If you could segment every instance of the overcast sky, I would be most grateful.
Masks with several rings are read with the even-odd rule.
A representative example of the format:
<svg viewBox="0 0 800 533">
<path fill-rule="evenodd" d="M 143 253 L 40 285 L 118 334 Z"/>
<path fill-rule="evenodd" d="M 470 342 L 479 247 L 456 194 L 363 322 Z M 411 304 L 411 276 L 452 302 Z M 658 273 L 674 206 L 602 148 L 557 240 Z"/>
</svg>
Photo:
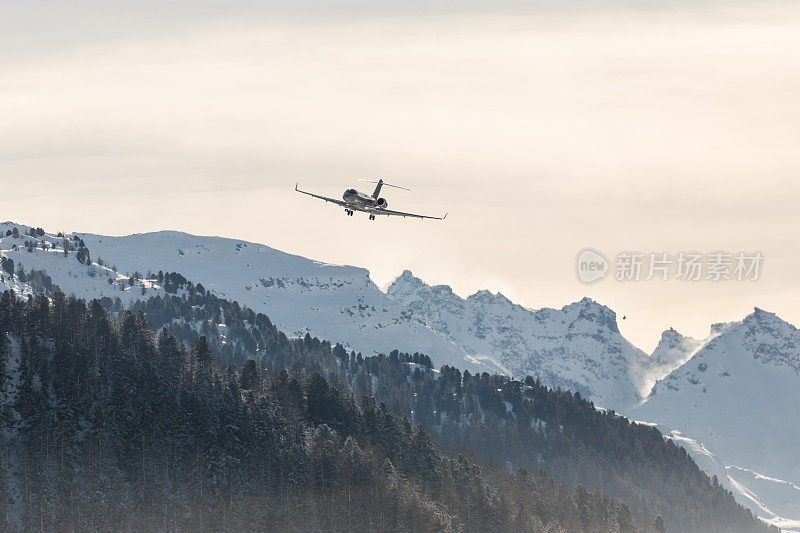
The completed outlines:
<svg viewBox="0 0 800 533">
<path fill-rule="evenodd" d="M 429 283 L 447 283 L 463 296 L 486 287 L 528 307 L 559 307 L 586 295 L 618 311 L 622 332 L 642 349 L 651 350 L 666 327 L 704 338 L 711 323 L 741 319 L 757 305 L 800 325 L 800 249 L 796 240 L 800 223 L 800 2 L 556 2 L 495 4 L 491 2 L 337 2 L 298 3 L 126 2 L 4 2 L 0 20 L 0 218 L 57 230 L 120 234 L 166 229 L 247 239 L 319 260 L 367 267 L 381 286 L 407 268 Z M 761 278 L 755 282 L 659 281 L 580 283 L 574 270 L 577 253 L 588 246 L 613 259 L 620 252 L 762 252 Z M 293 192 L 294 184 L 335 198 L 362 178 L 379 177 L 414 190 L 385 190 L 391 208 L 448 216 L 446 222 L 346 217 L 342 210 Z"/>
</svg>

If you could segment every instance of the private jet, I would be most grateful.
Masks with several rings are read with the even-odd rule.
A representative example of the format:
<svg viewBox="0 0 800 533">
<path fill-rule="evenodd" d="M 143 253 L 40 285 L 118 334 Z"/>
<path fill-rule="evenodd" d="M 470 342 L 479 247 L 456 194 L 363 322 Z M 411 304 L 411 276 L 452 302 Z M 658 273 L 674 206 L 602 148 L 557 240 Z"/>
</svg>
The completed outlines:
<svg viewBox="0 0 800 533">
<path fill-rule="evenodd" d="M 427 219 L 444 220 L 447 214 L 441 217 L 429 216 L 391 210 L 387 209 L 388 203 L 385 198 L 379 197 L 381 190 L 383 186 L 397 188 L 405 190 L 411 190 L 406 188 L 384 182 L 381 178 L 377 181 L 371 180 L 359 180 L 377 184 L 371 196 L 355 189 L 348 189 L 343 193 L 342 200 L 323 196 L 304 191 L 299 189 L 299 183 L 296 184 L 295 191 L 336 204 L 344 208 L 348 216 L 353 216 L 355 211 L 364 212 L 368 214 L 370 220 L 375 220 L 377 215 L 411 217 L 416 218 Z"/>
</svg>

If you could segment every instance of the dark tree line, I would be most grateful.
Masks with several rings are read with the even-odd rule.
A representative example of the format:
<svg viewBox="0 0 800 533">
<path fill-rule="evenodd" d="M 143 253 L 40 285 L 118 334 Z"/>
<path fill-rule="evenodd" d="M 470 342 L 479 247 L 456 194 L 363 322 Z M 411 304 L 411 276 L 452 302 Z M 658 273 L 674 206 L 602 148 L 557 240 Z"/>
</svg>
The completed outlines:
<svg viewBox="0 0 800 533">
<path fill-rule="evenodd" d="M 630 423 L 612 412 L 600 413 L 577 393 L 548 389 L 531 377 L 521 381 L 485 374 L 475 375 L 446 367 L 436 371 L 427 355 L 397 353 L 367 357 L 315 338 L 291 339 L 278 330 L 265 315 L 217 297 L 178 274 L 158 272 L 157 279 L 173 296 L 157 297 L 134 304 L 135 315 L 125 311 L 119 299 L 102 298 L 106 320 L 118 330 L 128 316 L 136 316 L 143 329 L 158 330 L 165 326 L 183 353 L 179 367 L 193 375 L 200 360 L 212 361 L 218 381 L 223 374 L 234 381 L 246 406 L 270 394 L 268 383 L 284 373 L 302 389 L 309 377 L 317 373 L 340 394 L 374 398 L 394 416 L 421 426 L 450 456 L 485 464 L 480 472 L 497 490 L 503 482 L 490 476 L 493 471 L 549 472 L 574 501 L 590 486 L 592 495 L 608 494 L 607 525 L 625 530 L 628 515 L 642 529 L 685 531 L 756 531 L 764 528 L 748 511 L 737 505 L 728 491 L 702 473 L 684 450 L 665 440 L 656 429 Z M 15 425 L 20 412 L 9 408 L 8 390 L 13 374 L 2 374 L 0 416 L 14 431 L 5 434 L 22 435 L 21 427 Z M 38 364 L 35 359 L 19 365 L 15 373 L 31 378 L 24 393 L 34 399 L 52 368 L 29 374 L 30 367 Z M 51 315 L 62 301 L 76 302 L 63 297 L 44 272 L 32 272 L 27 276 L 36 281 L 35 289 L 52 297 Z M 0 337 L 0 364 L 11 343 L 18 350 L 31 348 L 17 337 Z M 9 453 L 4 472 L 16 463 Z M 612 498 L 628 503 L 616 509 Z M 362 400 L 354 401 L 357 411 L 363 411 Z M 63 415 L 49 415 L 62 422 Z M 536 518 L 546 525 L 546 516 Z M 31 302 L 14 304 L 29 307 Z"/>
<path fill-rule="evenodd" d="M 532 474 L 520 467 L 513 474 L 494 460 L 479 467 L 468 448 L 448 456 L 424 428 L 369 395 L 355 396 L 343 380 L 348 374 L 311 370 L 314 355 L 327 351 L 327 362 L 367 367 L 393 361 L 431 372 L 429 358 L 394 354 L 384 359 L 364 359 L 311 338 L 291 342 L 279 333 L 273 340 L 292 362 L 288 371 L 251 360 L 238 367 L 220 362 L 208 337 L 195 334 L 186 345 L 165 327 L 154 333 L 147 314 L 126 310 L 113 317 L 97 299 L 88 303 L 58 292 L 50 299 L 42 295 L 23 301 L 7 291 L 0 295 L 0 494 L 0 528 L 15 530 L 141 530 L 388 531 L 636 531 L 635 519 L 628 506 L 600 492 L 557 484 L 542 471 Z"/>
<path fill-rule="evenodd" d="M 397 353 L 367 357 L 306 335 L 305 339 L 289 339 L 273 325 L 266 316 L 220 298 L 176 277 L 184 296 L 157 297 L 134 305 L 158 327 L 166 325 L 186 344 L 198 336 L 197 329 L 217 349 L 223 361 L 240 365 L 252 358 L 249 373 L 264 376 L 283 369 L 303 374 L 318 372 L 358 396 L 371 395 L 423 427 L 451 454 L 467 447 L 480 463 L 491 459 L 512 468 L 521 467 L 534 472 L 543 469 L 574 490 L 579 485 L 596 488 L 627 502 L 639 523 L 652 525 L 660 515 L 673 530 L 698 531 L 737 531 L 760 530 L 763 526 L 750 512 L 736 503 L 731 493 L 701 471 L 683 448 L 665 440 L 656 428 L 631 423 L 613 412 L 600 412 L 576 393 L 543 387 L 534 377 L 514 381 L 504 376 L 463 372 L 447 366 L 435 372 L 427 355 Z"/>
</svg>

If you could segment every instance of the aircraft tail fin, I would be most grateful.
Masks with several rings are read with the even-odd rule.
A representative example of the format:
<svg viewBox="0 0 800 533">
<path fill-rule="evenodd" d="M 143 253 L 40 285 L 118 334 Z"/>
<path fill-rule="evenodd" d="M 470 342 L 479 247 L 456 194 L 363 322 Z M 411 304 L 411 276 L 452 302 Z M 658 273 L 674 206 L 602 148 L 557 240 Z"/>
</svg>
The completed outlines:
<svg viewBox="0 0 800 533">
<path fill-rule="evenodd" d="M 375 189 L 372 195 L 373 198 L 378 199 L 382 186 L 397 188 L 405 190 L 410 191 L 410 189 L 403 187 L 391 184 L 385 182 L 381 179 L 377 180 L 378 181 L 367 179 L 362 179 L 359 181 L 363 181 L 377 184 Z"/>
</svg>

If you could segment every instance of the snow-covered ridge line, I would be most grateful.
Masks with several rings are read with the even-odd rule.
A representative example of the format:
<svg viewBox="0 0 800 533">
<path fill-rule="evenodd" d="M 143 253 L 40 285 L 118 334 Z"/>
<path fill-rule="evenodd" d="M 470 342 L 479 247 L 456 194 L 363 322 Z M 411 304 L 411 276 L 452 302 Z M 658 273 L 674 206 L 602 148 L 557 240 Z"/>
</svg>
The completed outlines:
<svg viewBox="0 0 800 533">
<path fill-rule="evenodd" d="M 198 237 L 174 231 L 165 231 L 121 237 L 112 237 L 82 233 L 70 234 L 85 244 L 93 259 L 102 257 L 105 265 L 115 265 L 117 272 L 154 272 L 158 270 L 178 272 L 216 294 L 268 315 L 280 329 L 290 334 L 303 335 L 308 332 L 367 354 L 396 349 L 425 352 L 434 356 L 438 365 L 447 364 L 476 371 L 502 371 L 490 358 L 473 358 L 457 345 L 439 335 L 383 294 L 370 279 L 368 271 L 362 268 L 327 264 L 278 251 L 263 245 L 218 237 Z M 152 296 L 162 289 L 156 284 L 139 287 L 140 295 L 131 290 L 122 291 L 114 286 L 121 273 L 110 283 L 88 274 L 87 265 L 78 262 L 72 250 L 64 257 L 35 247 L 30 251 L 23 245 L 25 237 L 4 236 L 16 226 L 19 234 L 29 233 L 30 227 L 16 224 L 0 225 L 0 253 L 30 269 L 45 271 L 62 290 L 82 298 L 120 297 L 124 306 L 139 298 Z M 24 293 L 28 289 L 12 274 L 0 286 Z M 56 245 L 63 237 L 46 233 L 46 238 Z"/>
<path fill-rule="evenodd" d="M 613 310 L 586 298 L 558 309 L 547 308 L 532 310 L 513 303 L 501 294 L 479 291 L 466 298 L 459 297 L 446 285 L 429 286 L 406 270 L 387 289 L 387 295 L 398 303 L 407 307 L 420 319 L 440 334 L 462 345 L 468 352 L 477 356 L 490 354 L 504 367 L 517 376 L 536 375 L 549 385 L 572 389 L 597 402 L 617 409 L 640 401 L 639 368 L 647 365 L 650 357 L 621 337 Z"/>
<path fill-rule="evenodd" d="M 249 242 L 218 237 L 200 237 L 177 231 L 161 231 L 120 237 L 76 233 L 66 236 L 84 243 L 96 258 L 89 265 L 122 287 L 133 275 L 111 274 L 98 258 L 105 256 L 105 264 L 119 265 L 119 271 L 140 272 L 164 269 L 183 273 L 190 279 L 201 281 L 213 292 L 274 316 L 289 315 L 277 322 L 285 331 L 296 334 L 312 333 L 327 338 L 338 338 L 349 346 L 359 345 L 358 339 L 375 343 L 369 329 L 384 335 L 387 329 L 406 323 L 425 330 L 429 346 L 437 346 L 443 362 L 458 363 L 465 368 L 488 368 L 515 375 L 536 374 L 554 386 L 573 388 L 593 400 L 619 410 L 646 398 L 656 382 L 687 361 L 716 335 L 700 342 L 668 329 L 655 352 L 649 357 L 620 335 L 614 311 L 587 298 L 559 309 L 529 310 L 508 300 L 504 295 L 481 290 L 462 300 L 447 285 L 429 286 L 406 270 L 388 287 L 384 298 L 364 269 L 314 261 Z M 69 283 L 60 283 L 61 289 L 86 298 L 104 296 L 123 297 L 124 303 L 133 299 L 131 288 L 110 295 L 108 288 L 80 282 L 80 275 L 68 271 Z M 0 224 L 0 242 L 4 241 L 5 255 L 17 250 L 7 250 L 9 244 L 20 247 L 25 236 L 11 243 L 1 236 L 17 227 L 22 236 L 31 231 L 31 227 L 7 222 Z M 51 273 L 61 267 L 32 255 L 17 254 L 18 261 L 26 261 L 25 266 Z M 351 321 L 335 332 L 332 327 L 320 328 L 320 322 L 336 322 L 327 311 L 346 315 Z M 50 244 L 50 253 L 55 253 L 63 236 L 45 233 L 40 240 Z M 159 288 L 140 273 L 137 286 L 144 291 Z M 12 277 L 5 285 L 22 293 L 29 289 Z M 291 305 L 281 313 L 274 312 L 278 299 Z M 671 335 L 678 339 L 669 346 L 666 340 Z M 314 301 L 319 298 L 326 301 L 326 306 Z M 250 275 L 250 271 L 260 271 L 261 275 Z M 334 298 L 340 304 L 331 309 Z M 368 353 L 370 346 L 358 346 Z"/>
<path fill-rule="evenodd" d="M 96 256 L 92 260 L 92 252 L 76 234 L 48 233 L 40 229 L 6 222 L 0 225 L 0 253 L 2 264 L 0 270 L 0 290 L 10 289 L 21 295 L 28 296 L 41 289 L 30 276 L 31 272 L 45 273 L 52 281 L 55 287 L 68 294 L 72 294 L 85 299 L 108 297 L 119 300 L 121 305 L 127 305 L 138 299 L 164 293 L 163 289 L 156 281 L 151 273 L 144 275 L 137 270 L 123 274 L 113 265 Z"/>
<path fill-rule="evenodd" d="M 800 389 L 800 346 L 797 329 L 759 308 L 739 322 L 715 325 L 708 339 L 689 339 L 670 329 L 651 356 L 641 351 L 620 335 L 614 311 L 587 298 L 559 309 L 527 309 L 486 290 L 460 299 L 447 285 L 429 286 L 407 270 L 383 292 L 372 282 L 366 269 L 349 266 L 333 265 L 282 252 L 263 245 L 219 237 L 201 237 L 170 231 L 115 237 L 82 233 L 30 235 L 31 227 L 7 222 L 0 225 L 0 256 L 46 274 L 64 291 L 82 298 L 119 298 L 121 305 L 162 293 L 165 289 L 146 272 L 177 272 L 215 294 L 267 315 L 282 331 L 299 336 L 308 333 L 366 354 L 397 350 L 427 353 L 437 366 L 447 364 L 464 370 L 538 376 L 544 384 L 575 390 L 588 399 L 636 419 L 658 424 L 663 431 L 679 430 L 728 464 L 800 485 L 800 479 L 791 470 L 798 436 L 800 405 L 794 394 Z M 788 508 L 753 484 L 767 479 L 742 480 L 745 473 L 737 470 L 734 475 L 781 517 L 800 517 Z M 31 284 L 0 269 L 0 290 L 9 288 L 26 295 L 34 291 Z M 62 246 L 65 236 L 73 242 L 65 257 Z M 88 251 L 89 259 L 78 260 L 80 248 Z M 769 443 L 752 439 L 771 435 Z M 16 226 L 19 236 L 5 235 Z M 31 247 L 23 243 L 36 239 L 39 244 Z"/>
<path fill-rule="evenodd" d="M 795 327 L 759 308 L 738 322 L 713 325 L 707 339 L 691 339 L 669 328 L 651 357 L 634 353 L 627 361 L 628 380 L 637 388 L 640 407 L 619 404 L 619 396 L 597 394 L 610 374 L 607 369 L 614 356 L 601 351 L 622 343 L 616 336 L 616 317 L 606 308 L 588 299 L 560 309 L 523 310 L 485 292 L 479 297 L 459 298 L 447 285 L 429 286 L 406 271 L 388 287 L 387 294 L 405 303 L 434 328 L 454 339 L 468 339 L 473 350 L 496 349 L 501 362 L 517 373 L 521 370 L 542 376 L 551 370 L 559 379 L 570 378 L 596 388 L 589 394 L 575 386 L 583 395 L 659 428 L 672 438 L 686 447 L 708 475 L 716 475 L 736 496 L 737 500 L 766 520 L 781 527 L 795 526 L 800 518 L 800 493 L 791 489 L 799 478 L 791 471 L 796 464 L 800 406 L 800 371 L 800 335 Z M 708 381 L 717 365 L 723 393 L 714 396 Z M 559 339 L 550 352 L 540 351 L 549 339 Z M 742 475 L 746 466 L 760 473 L 749 480 Z M 710 363 L 707 354 L 722 347 L 724 351 Z M 611 381 L 610 389 L 618 393 L 621 383 Z M 564 328 L 554 335 L 550 333 L 559 323 Z M 570 354 L 571 343 L 582 343 Z M 570 310 L 580 310 L 577 317 L 570 316 Z M 735 374 L 731 364 L 742 366 Z M 603 340 L 600 346 L 592 344 L 599 338 Z M 581 363 L 588 372 L 581 376 Z M 731 410 L 732 399 L 740 400 Z M 733 379 L 728 389 L 724 382 Z"/>
<path fill-rule="evenodd" d="M 800 527 L 800 463 L 797 459 L 800 439 L 800 331 L 775 315 L 757 308 L 741 321 L 715 325 L 710 336 L 687 361 L 657 382 L 646 400 L 628 411 L 634 418 L 656 422 L 663 432 L 677 431 L 698 443 L 726 464 L 725 477 L 741 502 L 751 507 L 762 517 L 781 527 Z M 692 454 L 699 464 L 698 455 Z"/>
</svg>

